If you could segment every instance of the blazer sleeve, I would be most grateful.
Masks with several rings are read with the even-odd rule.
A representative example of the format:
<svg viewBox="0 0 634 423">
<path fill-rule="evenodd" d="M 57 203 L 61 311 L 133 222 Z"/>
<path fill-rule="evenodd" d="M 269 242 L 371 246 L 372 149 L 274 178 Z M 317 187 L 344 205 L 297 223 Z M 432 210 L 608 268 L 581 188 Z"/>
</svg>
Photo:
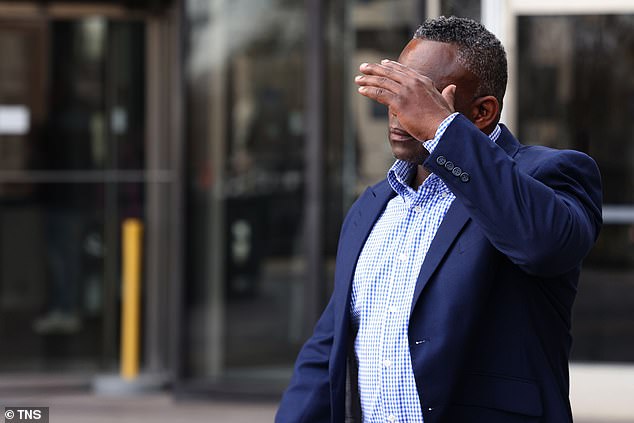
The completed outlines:
<svg viewBox="0 0 634 423">
<path fill-rule="evenodd" d="M 313 334 L 302 348 L 297 358 L 292 379 L 281 400 L 275 419 L 275 423 L 293 423 L 308 422 L 313 423 L 330 422 L 331 417 L 330 388 L 328 365 L 334 338 L 333 299 L 332 297 L 316 325 Z"/>
<path fill-rule="evenodd" d="M 513 158 L 463 116 L 459 114 L 447 129 L 436 148 L 423 165 L 441 178 L 467 209 L 470 215 L 494 246 L 527 273 L 544 277 L 557 276 L 578 267 L 595 243 L 601 224 L 601 182 L 598 167 L 590 157 L 577 151 L 548 149 L 541 147 L 530 148 L 531 153 L 521 156 L 529 148 L 521 149 Z"/>
</svg>

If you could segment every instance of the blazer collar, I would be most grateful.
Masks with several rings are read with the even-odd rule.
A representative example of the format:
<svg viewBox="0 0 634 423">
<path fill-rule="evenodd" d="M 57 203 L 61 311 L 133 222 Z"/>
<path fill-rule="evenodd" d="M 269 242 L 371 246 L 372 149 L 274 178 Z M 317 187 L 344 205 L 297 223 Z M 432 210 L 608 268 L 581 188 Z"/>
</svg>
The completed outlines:
<svg viewBox="0 0 634 423">
<path fill-rule="evenodd" d="M 517 153 L 521 145 L 518 141 L 504 124 L 500 124 L 501 133 L 497 141 L 497 143 L 510 157 L 514 157 Z"/>
<path fill-rule="evenodd" d="M 460 201 L 455 199 L 446 214 L 434 237 L 425 257 L 418 276 L 411 304 L 410 315 L 413 310 L 421 293 L 443 258 L 470 218 L 466 210 Z"/>
<path fill-rule="evenodd" d="M 342 230 L 337 256 L 337 265 L 335 271 L 335 290 L 340 290 L 332 298 L 341 299 L 334 304 L 335 321 L 340 325 L 335 332 L 335 348 L 346 348 L 347 343 L 341 338 L 346 336 L 349 319 L 349 308 L 354 274 L 358 259 L 366 240 L 375 224 L 385 208 L 389 200 L 396 195 L 387 181 L 383 181 L 365 191 L 350 211 L 349 222 Z"/>
<path fill-rule="evenodd" d="M 381 215 L 389 200 L 396 195 L 387 181 L 388 180 L 384 180 L 379 183 L 367 189 L 358 201 L 358 205 L 351 220 L 352 229 L 350 238 L 345 241 L 346 254 L 352 254 L 347 259 L 346 264 L 351 267 L 345 271 L 351 282 L 353 276 L 357 261 L 365 242 L 376 222 Z"/>
<path fill-rule="evenodd" d="M 348 230 L 342 229 L 349 235 L 340 237 L 339 253 L 342 255 L 343 260 L 338 260 L 337 264 L 338 268 L 337 271 L 348 283 L 348 290 L 350 289 L 357 261 L 365 242 L 376 222 L 381 215 L 389 200 L 396 195 L 390 186 L 386 179 L 367 189 L 361 196 L 351 211 L 350 221 Z"/>
</svg>

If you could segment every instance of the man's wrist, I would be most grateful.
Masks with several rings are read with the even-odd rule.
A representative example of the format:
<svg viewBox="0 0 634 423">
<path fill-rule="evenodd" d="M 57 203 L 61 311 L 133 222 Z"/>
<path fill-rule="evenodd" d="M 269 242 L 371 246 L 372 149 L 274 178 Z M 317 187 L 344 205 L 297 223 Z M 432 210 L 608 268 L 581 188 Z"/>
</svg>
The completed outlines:
<svg viewBox="0 0 634 423">
<path fill-rule="evenodd" d="M 435 134 L 433 138 L 425 141 L 423 141 L 423 145 L 428 151 L 431 154 L 435 148 L 445 132 L 448 127 L 459 113 L 458 112 L 454 112 L 443 120 L 438 126 Z"/>
</svg>

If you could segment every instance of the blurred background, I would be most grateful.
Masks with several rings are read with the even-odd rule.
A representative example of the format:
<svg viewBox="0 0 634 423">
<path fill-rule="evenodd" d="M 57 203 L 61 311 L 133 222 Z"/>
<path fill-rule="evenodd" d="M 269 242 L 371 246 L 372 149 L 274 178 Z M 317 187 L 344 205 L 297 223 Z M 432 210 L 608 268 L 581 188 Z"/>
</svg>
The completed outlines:
<svg viewBox="0 0 634 423">
<path fill-rule="evenodd" d="M 132 421 L 141 421 L 153 407 L 168 421 L 174 398 L 183 410 L 226 421 L 270 421 L 280 395 L 289 379 L 295 357 L 330 294 L 338 230 L 348 207 L 367 186 L 383 178 L 392 161 L 386 139 L 387 109 L 356 94 L 353 78 L 360 63 L 396 57 L 425 17 L 454 14 L 481 20 L 506 46 L 511 71 L 502 119 L 523 142 L 584 151 L 597 160 L 604 179 L 604 227 L 596 247 L 584 263 L 574 315 L 571 394 L 578 422 L 634 422 L 634 193 L 634 2 L 627 0 L 215 0 L 0 1 L 0 405 L 28 401 L 52 405 L 51 416 L 87 414 L 75 421 L 106 421 L 113 408 L 92 394 L 96 379 L 119 371 L 121 339 L 122 223 L 131 217 L 143 223 L 140 339 L 140 375 L 154 375 L 161 381 L 158 396 L 126 402 Z"/>
</svg>

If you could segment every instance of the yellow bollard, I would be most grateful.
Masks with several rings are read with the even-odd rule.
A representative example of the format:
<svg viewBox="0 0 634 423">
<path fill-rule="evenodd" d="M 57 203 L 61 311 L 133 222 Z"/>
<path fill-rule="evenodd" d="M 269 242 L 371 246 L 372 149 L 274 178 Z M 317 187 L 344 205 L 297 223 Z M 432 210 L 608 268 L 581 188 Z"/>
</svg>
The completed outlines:
<svg viewBox="0 0 634 423">
<path fill-rule="evenodd" d="M 121 377 L 126 380 L 132 380 L 136 378 L 139 372 L 140 328 L 140 302 L 142 245 L 143 225 L 139 219 L 130 218 L 123 221 L 122 236 L 122 266 L 123 270 L 122 287 L 121 326 L 121 365 L 120 369 Z"/>
</svg>

